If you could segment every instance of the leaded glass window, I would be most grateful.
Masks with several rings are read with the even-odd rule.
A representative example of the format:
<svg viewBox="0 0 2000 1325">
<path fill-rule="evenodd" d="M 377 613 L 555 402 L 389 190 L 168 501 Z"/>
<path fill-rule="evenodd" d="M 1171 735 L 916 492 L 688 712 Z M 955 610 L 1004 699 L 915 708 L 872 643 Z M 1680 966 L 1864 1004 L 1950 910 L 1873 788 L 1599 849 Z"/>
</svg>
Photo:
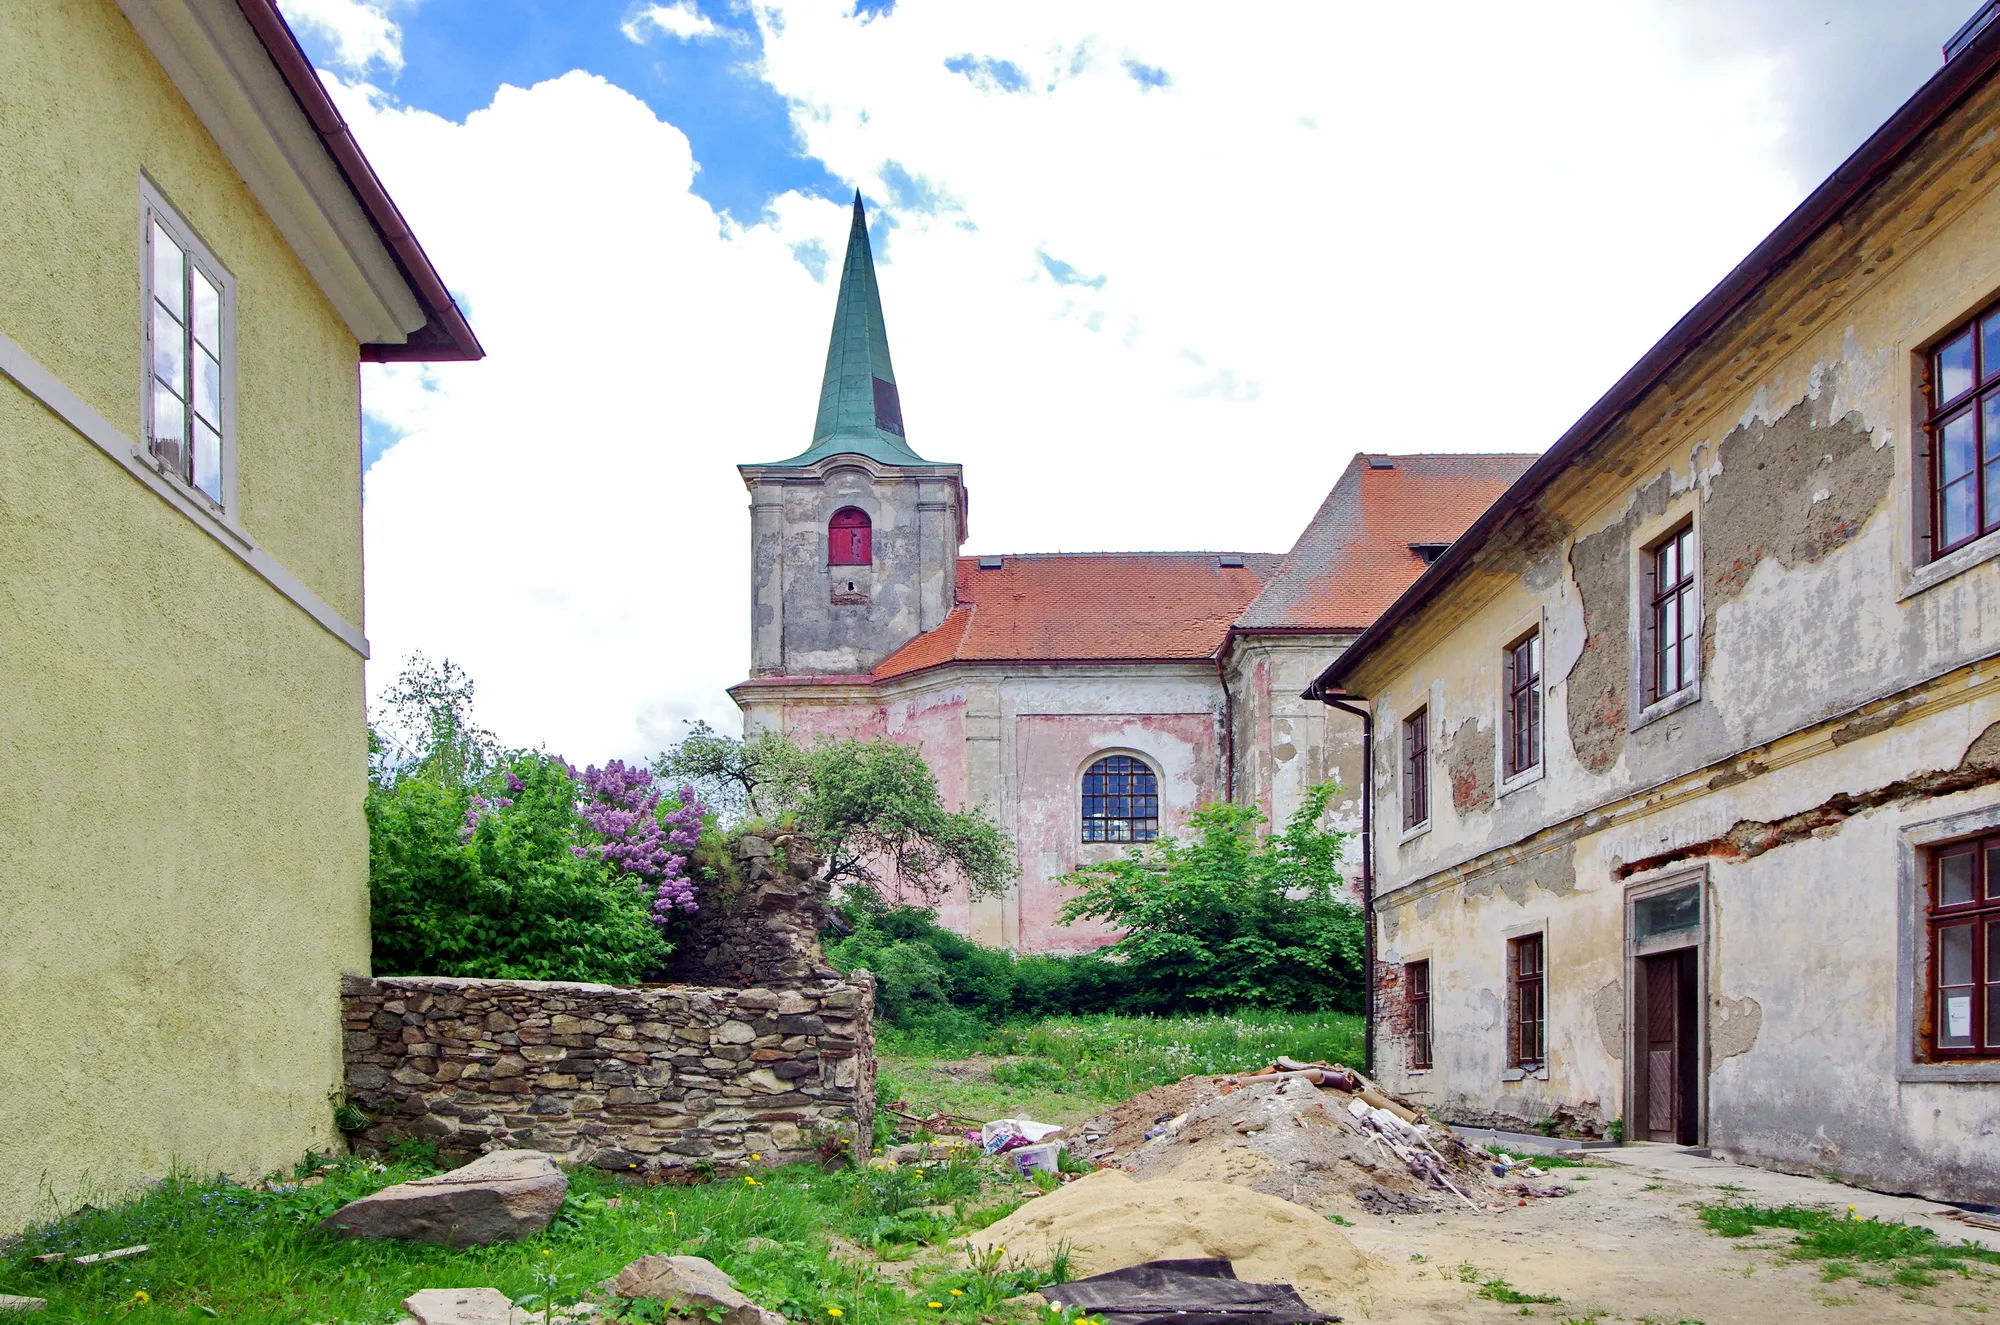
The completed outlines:
<svg viewBox="0 0 2000 1325">
<path fill-rule="evenodd" d="M 1150 842 L 1158 836 L 1159 802 L 1157 779 L 1153 770 L 1141 760 L 1127 755 L 1113 755 L 1097 760 L 1084 775 L 1082 795 L 1082 841 L 1087 842 Z"/>
</svg>

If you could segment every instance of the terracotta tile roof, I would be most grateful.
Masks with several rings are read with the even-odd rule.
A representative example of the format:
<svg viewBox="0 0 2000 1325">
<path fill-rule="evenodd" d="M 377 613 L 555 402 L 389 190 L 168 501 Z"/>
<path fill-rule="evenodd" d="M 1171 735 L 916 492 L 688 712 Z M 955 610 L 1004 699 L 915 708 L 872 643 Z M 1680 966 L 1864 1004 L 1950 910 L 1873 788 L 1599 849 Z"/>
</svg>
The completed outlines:
<svg viewBox="0 0 2000 1325">
<path fill-rule="evenodd" d="M 1411 544 L 1449 545 L 1536 460 L 1530 454 L 1434 455 L 1355 457 L 1276 572 L 1234 624 L 1240 630 L 1364 630 L 1416 580 L 1427 564 Z"/>
<path fill-rule="evenodd" d="M 874 677 L 883 680 L 949 662 L 1202 659 L 1210 656 L 1222 645 L 1230 625 L 1256 595 L 1282 558 L 1272 554 L 1164 553 L 1008 554 L 997 569 L 981 570 L 976 556 L 957 561 L 957 605 L 941 625 L 909 642 L 878 665 Z M 1242 567 L 1222 567 L 1221 559 L 1241 555 Z"/>
</svg>

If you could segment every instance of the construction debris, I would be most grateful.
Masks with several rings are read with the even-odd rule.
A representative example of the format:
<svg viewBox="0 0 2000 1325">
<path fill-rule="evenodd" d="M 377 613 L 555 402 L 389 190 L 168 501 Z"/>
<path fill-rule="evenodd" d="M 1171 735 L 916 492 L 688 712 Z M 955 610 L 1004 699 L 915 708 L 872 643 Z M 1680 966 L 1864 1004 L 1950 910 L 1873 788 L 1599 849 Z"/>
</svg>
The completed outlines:
<svg viewBox="0 0 2000 1325">
<path fill-rule="evenodd" d="M 1321 1210 L 1352 1205 L 1382 1215 L 1416 1214 L 1447 1207 L 1496 1210 L 1527 1200 L 1567 1194 L 1561 1185 L 1530 1186 L 1519 1180 L 1544 1176 L 1512 1162 L 1496 1165 L 1493 1157 L 1346 1066 L 1281 1059 L 1254 1073 L 1190 1078 L 1140 1095 L 1069 1131 L 1080 1154 L 1100 1164 L 1120 1168 L 1143 1180 L 1162 1178 L 1232 1183 Z"/>
</svg>

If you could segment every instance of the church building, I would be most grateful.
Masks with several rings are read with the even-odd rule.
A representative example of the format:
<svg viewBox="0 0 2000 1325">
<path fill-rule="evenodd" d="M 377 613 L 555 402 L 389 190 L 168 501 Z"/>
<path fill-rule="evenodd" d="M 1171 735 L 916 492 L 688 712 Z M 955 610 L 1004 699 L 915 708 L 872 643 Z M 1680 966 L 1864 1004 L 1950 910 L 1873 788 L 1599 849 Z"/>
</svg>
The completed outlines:
<svg viewBox="0 0 2000 1325">
<path fill-rule="evenodd" d="M 920 457 L 907 440 L 862 205 L 857 194 L 813 438 L 794 458 L 738 467 L 752 498 L 752 676 L 731 689 L 749 733 L 776 728 L 794 739 L 885 737 L 920 749 L 951 806 L 985 805 L 1016 845 L 1019 879 L 1005 898 L 968 903 L 962 893 L 941 906 L 941 922 L 981 942 L 1025 952 L 1081 951 L 1104 943 L 1108 930 L 1057 924 L 1068 873 L 1179 829 L 1199 804 L 1220 799 L 1252 804 L 1280 825 L 1308 787 L 1332 777 L 1344 788 L 1331 813 L 1340 827 L 1359 829 L 1360 722 L 1301 693 L 1534 459 L 1527 455 L 1357 455 L 1289 553 L 1208 552 L 958 555 L 969 531 L 963 467 Z"/>
</svg>

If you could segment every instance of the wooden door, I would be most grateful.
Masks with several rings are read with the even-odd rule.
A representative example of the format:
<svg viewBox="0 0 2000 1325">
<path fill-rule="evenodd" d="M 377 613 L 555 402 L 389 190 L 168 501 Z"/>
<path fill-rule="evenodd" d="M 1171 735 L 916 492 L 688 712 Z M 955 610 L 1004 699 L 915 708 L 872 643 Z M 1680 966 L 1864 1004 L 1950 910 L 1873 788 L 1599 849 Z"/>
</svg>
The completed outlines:
<svg viewBox="0 0 2000 1325">
<path fill-rule="evenodd" d="M 1641 993 L 1639 1050 L 1642 1064 L 1641 1133 L 1646 1140 L 1692 1145 L 1697 1139 L 1696 1097 L 1698 992 L 1696 988 L 1697 962 L 1693 948 L 1641 958 Z"/>
</svg>

